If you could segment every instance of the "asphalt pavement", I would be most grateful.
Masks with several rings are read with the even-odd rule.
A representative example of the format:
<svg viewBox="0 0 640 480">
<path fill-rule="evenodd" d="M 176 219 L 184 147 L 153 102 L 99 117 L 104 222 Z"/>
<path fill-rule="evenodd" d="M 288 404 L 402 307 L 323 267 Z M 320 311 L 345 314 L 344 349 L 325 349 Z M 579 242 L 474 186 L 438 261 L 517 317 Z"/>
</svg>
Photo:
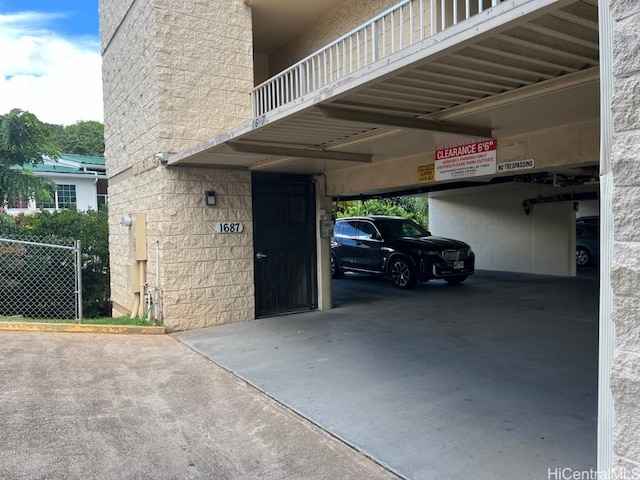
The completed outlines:
<svg viewBox="0 0 640 480">
<path fill-rule="evenodd" d="M 169 335 L 155 335 L 0 331 L 0 480 L 63 479 L 380 479 L 441 480 L 471 478 L 482 480 L 545 479 L 555 471 L 588 471 L 596 468 L 598 275 L 565 278 L 479 271 L 459 287 L 433 281 L 410 291 L 400 291 L 384 280 L 354 274 L 334 283 L 335 309 L 263 319 Z"/>
<path fill-rule="evenodd" d="M 8 331 L 0 331 L 0 480 L 171 479 L 391 479 L 396 477 L 371 460 L 168 335 L 129 335 Z"/>
</svg>

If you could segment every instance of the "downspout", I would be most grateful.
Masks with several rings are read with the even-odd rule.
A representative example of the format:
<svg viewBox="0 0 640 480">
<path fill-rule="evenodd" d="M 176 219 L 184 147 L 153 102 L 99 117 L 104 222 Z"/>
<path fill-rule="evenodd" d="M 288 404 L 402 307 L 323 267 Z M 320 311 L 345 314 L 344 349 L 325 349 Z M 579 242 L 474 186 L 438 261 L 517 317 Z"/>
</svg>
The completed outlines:
<svg viewBox="0 0 640 480">
<path fill-rule="evenodd" d="M 153 313 L 154 321 L 157 325 L 162 322 L 161 294 L 161 290 L 159 285 L 159 281 L 160 275 L 159 276 L 160 262 L 160 244 L 159 240 L 156 240 L 156 244 L 155 259 L 156 263 L 155 268 L 155 284 L 153 294 Z"/>
<path fill-rule="evenodd" d="M 134 292 L 134 303 L 131 312 L 131 317 L 134 318 L 137 316 L 137 313 L 139 309 L 140 298 L 141 298 L 140 294 Z"/>
<path fill-rule="evenodd" d="M 146 312 L 144 299 L 146 287 L 146 260 L 138 260 L 139 276 L 139 280 L 138 307 L 137 312 L 135 316 L 140 318 L 144 318 Z"/>
</svg>

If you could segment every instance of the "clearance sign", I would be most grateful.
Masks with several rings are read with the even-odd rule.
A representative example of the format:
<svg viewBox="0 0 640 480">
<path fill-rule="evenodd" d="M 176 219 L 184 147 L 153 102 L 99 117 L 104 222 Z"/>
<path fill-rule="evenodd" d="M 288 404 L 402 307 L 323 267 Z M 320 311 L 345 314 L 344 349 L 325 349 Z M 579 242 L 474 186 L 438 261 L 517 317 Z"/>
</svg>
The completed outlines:
<svg viewBox="0 0 640 480">
<path fill-rule="evenodd" d="M 435 181 L 448 180 L 494 174 L 496 173 L 496 158 L 497 140 L 492 139 L 470 144 L 440 149 L 435 151 Z"/>
</svg>

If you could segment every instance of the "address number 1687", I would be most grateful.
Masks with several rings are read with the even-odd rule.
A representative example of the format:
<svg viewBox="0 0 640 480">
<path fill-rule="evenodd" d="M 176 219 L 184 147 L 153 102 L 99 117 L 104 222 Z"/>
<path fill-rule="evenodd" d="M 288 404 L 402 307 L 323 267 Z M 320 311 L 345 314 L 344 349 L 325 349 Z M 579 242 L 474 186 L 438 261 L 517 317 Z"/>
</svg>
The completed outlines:
<svg viewBox="0 0 640 480">
<path fill-rule="evenodd" d="M 239 222 L 217 222 L 216 225 L 216 233 L 241 233 L 243 230 L 243 224 Z"/>
</svg>

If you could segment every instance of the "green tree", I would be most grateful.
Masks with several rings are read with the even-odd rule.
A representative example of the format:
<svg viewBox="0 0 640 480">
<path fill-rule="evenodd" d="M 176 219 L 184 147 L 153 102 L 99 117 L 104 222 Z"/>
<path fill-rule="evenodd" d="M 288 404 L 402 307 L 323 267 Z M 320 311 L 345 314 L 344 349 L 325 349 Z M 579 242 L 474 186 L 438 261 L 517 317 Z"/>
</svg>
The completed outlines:
<svg viewBox="0 0 640 480">
<path fill-rule="evenodd" d="M 402 196 L 398 197 L 391 197 L 384 200 L 393 205 L 404 208 L 410 214 L 412 219 L 423 226 L 423 227 L 428 229 L 428 198 L 424 197 L 408 196 Z"/>
<path fill-rule="evenodd" d="M 16 115 L 22 115 L 24 121 L 35 123 L 48 149 L 42 152 L 54 159 L 57 153 L 66 153 L 100 157 L 104 156 L 104 125 L 96 121 L 79 121 L 72 125 L 66 126 L 39 122 L 35 115 L 15 109 L 5 116 Z M 40 162 L 42 157 L 38 157 Z"/>
<path fill-rule="evenodd" d="M 354 216 L 377 215 L 390 215 L 406 217 L 412 219 L 426 228 L 428 228 L 428 199 L 419 197 L 405 197 L 393 197 L 381 199 L 372 199 L 364 201 L 353 201 L 337 202 L 335 206 L 336 210 L 336 216 L 340 218 Z"/>
<path fill-rule="evenodd" d="M 65 126 L 56 124 L 43 123 L 46 135 L 53 146 L 59 151 L 63 153 L 61 147 L 65 133 Z"/>
<path fill-rule="evenodd" d="M 33 114 L 17 109 L 12 109 L 8 114 L 0 116 L 0 207 L 21 198 L 51 199 L 46 187 L 50 182 L 35 175 L 29 167 L 43 162 L 42 157 L 45 155 L 56 159 L 58 152 L 47 135 L 46 127 Z"/>
<path fill-rule="evenodd" d="M 66 127 L 61 138 L 59 147 L 61 152 L 73 154 L 93 156 L 100 157 L 104 156 L 104 127 L 102 123 L 95 121 L 82 121 Z"/>
</svg>

